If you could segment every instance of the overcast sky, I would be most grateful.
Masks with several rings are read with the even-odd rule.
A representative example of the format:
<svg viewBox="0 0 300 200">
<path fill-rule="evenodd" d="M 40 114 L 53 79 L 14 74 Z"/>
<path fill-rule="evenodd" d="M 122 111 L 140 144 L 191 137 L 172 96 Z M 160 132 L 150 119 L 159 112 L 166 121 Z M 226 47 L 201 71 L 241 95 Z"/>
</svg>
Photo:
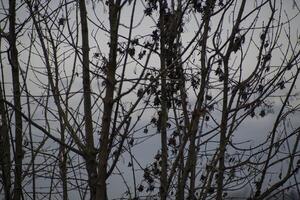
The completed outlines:
<svg viewBox="0 0 300 200">
<path fill-rule="evenodd" d="M 245 147 L 253 146 L 265 140 L 272 126 L 280 105 L 278 98 L 274 100 L 274 106 L 263 119 L 259 116 L 245 120 L 243 124 L 237 129 L 234 138 L 235 142 L 248 141 L 244 143 Z M 132 148 L 132 153 L 139 162 L 143 168 L 147 166 L 154 160 L 154 157 L 160 148 L 160 136 L 156 135 Z M 108 52 L 109 48 L 107 43 L 109 38 L 107 33 L 90 23 L 89 29 L 90 37 L 90 54 L 91 62 L 96 65 L 102 62 L 92 56 L 96 53 L 101 53 L 104 57 L 108 57 Z M 144 16 L 144 7 L 140 0 L 138 0 L 134 21 L 133 38 L 138 38 L 145 35 L 150 35 L 156 26 L 157 15 L 155 13 L 152 18 Z M 43 62 L 38 55 L 33 55 L 31 62 L 32 66 L 39 67 L 35 73 L 31 71 L 28 74 L 27 82 L 30 92 L 36 95 L 40 95 L 45 93 L 44 88 L 39 87 L 40 83 L 46 82 L 45 75 L 40 79 L 35 75 L 46 72 Z M 299 42 L 299 36 L 300 16 L 295 15 L 299 10 L 300 2 L 292 0 L 284 0 L 284 10 L 290 17 L 294 17 L 290 25 L 290 29 L 291 33 L 290 38 L 293 43 Z M 108 10 L 101 3 L 93 4 L 92 1 L 88 1 L 88 14 L 91 20 L 95 22 L 104 29 L 109 27 L 108 22 Z M 121 177 L 117 175 L 113 175 L 108 181 L 108 188 L 109 198 L 117 198 L 123 195 L 127 189 Z M 197 29 L 197 20 L 200 20 L 199 16 L 189 15 L 186 20 L 182 41 L 183 46 L 186 46 L 193 37 Z M 21 49 L 26 49 L 32 41 L 29 40 L 30 26 L 25 27 L 29 29 L 23 32 L 18 41 L 21 54 L 20 58 L 21 68 L 25 70 L 27 55 L 26 51 L 22 52 Z M 118 166 L 131 190 L 133 182 L 132 172 L 128 165 L 130 158 L 127 152 L 120 159 Z M 66 63 L 62 64 L 67 75 L 72 73 L 73 67 L 72 58 L 75 53 L 70 50 L 73 48 L 66 44 L 57 52 L 62 56 L 68 58 Z M 122 11 L 120 35 L 127 36 L 131 13 L 132 6 L 128 6 Z M 146 136 L 143 132 L 143 127 L 148 124 L 153 116 L 158 117 L 154 110 L 148 110 L 135 128 L 137 136 Z M 257 53 L 252 43 L 246 59 L 248 66 L 244 66 L 244 71 L 243 76 L 247 76 L 254 68 L 252 60 L 256 60 Z M 141 72 L 141 68 L 134 62 L 128 64 L 126 75 L 129 78 L 137 77 Z M 4 82 L 11 83 L 11 78 L 10 69 L 7 64 L 7 60 L 4 60 L 3 74 Z M 25 7 L 17 11 L 17 21 L 23 22 L 29 14 Z M 262 25 L 268 20 L 269 12 L 263 9 L 257 24 Z M 231 30 L 232 20 L 231 16 L 229 15 L 224 17 L 224 29 Z M 82 80 L 80 76 L 74 80 L 73 92 L 78 91 L 82 86 Z M 92 91 L 99 92 L 104 87 L 101 82 L 92 81 Z M 159 68 L 159 60 L 158 55 L 151 57 L 149 66 Z M 299 126 L 300 114 L 296 112 L 291 121 L 294 126 Z M 281 64 L 282 60 L 278 51 L 278 57 L 273 54 L 272 65 Z M 142 181 L 143 170 L 136 171 L 137 184 L 138 186 Z M 148 135 L 157 133 L 156 127 L 152 125 L 148 125 Z M 80 97 L 73 98 L 71 104 L 76 108 L 82 99 Z M 12 95 L 11 84 L 5 84 L 6 90 L 8 96 Z M 44 115 L 43 110 L 38 108 L 35 115 L 36 119 Z M 136 99 L 136 93 L 133 93 L 125 98 L 129 102 Z M 253 1 L 247 1 L 247 10 L 251 10 L 254 5 Z M 300 103 L 299 97 L 296 97 L 290 102 L 295 105 Z M 33 50 L 36 54 L 42 49 L 37 45 Z M 50 140 L 46 144 L 51 148 L 56 148 Z M 212 22 L 212 30 L 217 24 L 217 17 Z M 281 45 L 286 45 L 286 37 L 283 35 Z M 4 0 L 1 6 L 8 7 L 8 0 Z M 300 81 L 298 80 L 295 92 L 299 91 L 300 85 Z M 81 66 L 76 65 L 74 70 L 81 72 Z M 53 129 L 58 125 L 56 120 L 51 123 Z M 1 49 L 7 48 L 7 43 L 1 43 Z M 182 56 L 185 58 L 189 55 L 191 48 Z M 190 99 L 191 108 L 193 108 L 195 99 Z M 208 144 L 208 149 L 214 148 L 215 144 Z M 0 20 L 3 16 L 4 10 L 0 10 Z M 67 84 L 69 80 L 65 79 L 61 84 Z M 120 37 L 120 42 L 126 42 L 124 38 Z M 74 17 L 75 8 L 72 13 L 69 17 Z M 49 105 L 55 107 L 54 102 L 50 102 Z M 61 35 L 57 38 L 66 41 Z M 55 7 L 57 2 L 53 1 L 52 6 Z M 64 13 L 60 12 L 61 17 L 65 17 Z M 96 142 L 100 137 L 95 135 Z M 41 180 L 41 184 L 49 185 Z M 288 86 L 282 93 L 287 92 Z M 95 11 L 91 8 L 96 5 Z M 219 115 L 214 117 L 219 120 Z M 1 20 L 1 28 L 4 26 Z M 253 37 L 259 37 L 259 31 L 256 36 Z M 131 85 L 125 86 L 125 90 Z M 193 97 L 192 91 L 188 91 Z M 210 124 L 206 124 L 208 130 Z M 283 22 L 288 19 L 284 17 Z M 198 64 L 196 59 L 194 64 Z M 216 95 L 213 91 L 211 95 Z M 132 163 L 137 167 L 137 163 Z M 65 26 L 63 32 L 67 29 Z M 55 118 L 49 115 L 49 118 Z M 73 19 L 69 19 L 71 23 Z M 97 14 L 97 19 L 94 14 Z M 249 43 L 246 38 L 246 43 Z M 35 134 L 40 136 L 40 133 Z"/>
</svg>

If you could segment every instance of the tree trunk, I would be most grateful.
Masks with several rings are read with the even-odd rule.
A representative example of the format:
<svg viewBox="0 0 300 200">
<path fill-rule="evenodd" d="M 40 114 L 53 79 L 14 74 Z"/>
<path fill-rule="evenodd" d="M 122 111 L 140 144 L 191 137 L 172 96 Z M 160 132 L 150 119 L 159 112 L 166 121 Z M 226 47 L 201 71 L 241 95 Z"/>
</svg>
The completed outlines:
<svg viewBox="0 0 300 200">
<path fill-rule="evenodd" d="M 21 111 L 21 100 L 20 96 L 21 96 L 19 76 L 19 72 L 18 53 L 16 46 L 16 39 L 15 14 L 15 10 L 16 4 L 15 0 L 11 0 L 9 3 L 9 45 L 10 43 L 9 60 L 11 65 L 13 82 L 13 91 L 14 105 L 16 110 Z M 22 161 L 24 153 L 22 149 L 22 117 L 20 112 L 15 112 L 15 167 L 14 174 L 15 172 L 14 183 L 14 190 L 13 199 L 17 200 L 21 199 L 22 191 Z"/>
<path fill-rule="evenodd" d="M 225 158 L 224 160 L 226 148 L 227 143 L 226 138 L 228 119 L 228 114 L 229 106 L 228 108 L 229 88 L 229 68 L 228 64 L 229 62 L 229 58 L 233 48 L 234 38 L 236 34 L 238 31 L 239 26 L 242 16 L 246 2 L 246 0 L 243 0 L 241 4 L 235 26 L 233 27 L 233 31 L 231 37 L 229 46 L 225 57 L 223 61 L 224 65 L 224 75 L 223 90 L 222 111 L 222 115 L 220 129 L 220 136 L 219 151 L 218 160 L 219 158 L 218 174 L 216 182 L 217 182 L 217 194 L 216 198 L 217 200 L 221 200 L 223 199 L 223 195 L 224 187 L 223 187 L 225 168 Z"/>
<path fill-rule="evenodd" d="M 4 189 L 4 191 L 5 199 L 8 200 L 12 199 L 10 191 L 11 191 L 11 179 L 10 172 L 11 168 L 10 147 L 9 135 L 9 131 L 7 123 L 7 118 L 6 114 L 7 114 L 6 108 L 4 102 L 3 103 L 4 98 L 2 90 L 2 86 L 0 86 L 0 114 L 1 118 L 0 125 L 0 151 L 1 177 Z"/>
<path fill-rule="evenodd" d="M 63 192 L 63 200 L 68 200 L 68 195 L 67 178 L 67 155 L 66 148 L 62 145 L 60 145 L 59 154 L 60 157 L 59 158 L 60 176 L 61 177 Z M 64 144 L 65 142 L 65 131 L 66 129 L 63 123 L 63 120 L 60 116 L 60 128 L 61 140 Z"/>
<path fill-rule="evenodd" d="M 161 87 L 161 110 L 159 114 L 159 122 L 158 128 L 161 134 L 161 159 L 162 165 L 161 163 L 160 185 L 160 198 L 161 200 L 165 200 L 167 197 L 167 162 L 168 158 L 167 135 L 167 125 L 168 115 L 167 100 L 166 79 L 167 75 L 166 62 L 167 57 L 166 52 L 165 40 L 166 36 L 165 29 L 165 22 L 164 18 L 165 12 L 164 4 L 165 4 L 164 0 L 161 0 L 159 4 L 160 4 L 160 18 L 159 16 L 160 24 L 160 31 L 161 33 L 160 44 L 161 52 L 160 59 Z"/>
<path fill-rule="evenodd" d="M 79 0 L 80 14 L 81 23 L 82 45 L 82 64 L 83 80 L 84 110 L 84 114 L 86 147 L 85 151 L 86 157 L 86 164 L 87 168 L 91 199 L 95 199 L 96 191 L 96 179 L 97 175 L 96 158 L 94 143 L 93 132 L 92 116 L 91 97 L 90 79 L 89 58 L 89 46 L 87 16 L 86 6 L 84 0 Z"/>
<path fill-rule="evenodd" d="M 111 117 L 113 110 L 113 103 L 115 84 L 116 63 L 117 55 L 118 37 L 119 15 L 119 10 L 120 2 L 119 0 L 115 3 L 109 1 L 109 10 L 110 32 L 110 44 L 109 61 L 107 67 L 106 65 L 107 70 L 106 87 L 106 92 L 104 100 L 104 108 L 102 120 L 102 125 L 100 143 L 99 163 L 98 170 L 99 175 L 98 176 L 98 185 L 97 192 L 96 197 L 97 195 L 97 200 L 106 200 L 107 198 L 106 184 L 107 174 L 107 165 L 109 153 L 108 149 L 109 143 L 110 127 L 111 121 Z"/>
</svg>

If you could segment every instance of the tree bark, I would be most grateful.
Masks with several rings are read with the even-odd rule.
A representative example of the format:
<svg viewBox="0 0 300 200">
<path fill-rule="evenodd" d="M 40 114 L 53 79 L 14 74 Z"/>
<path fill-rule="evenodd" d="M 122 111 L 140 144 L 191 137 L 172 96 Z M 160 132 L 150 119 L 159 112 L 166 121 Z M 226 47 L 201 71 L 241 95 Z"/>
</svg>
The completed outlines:
<svg viewBox="0 0 300 200">
<path fill-rule="evenodd" d="M 160 187 L 160 198 L 161 200 L 165 200 L 167 197 L 167 162 L 168 158 L 167 135 L 167 125 L 168 115 L 167 100 L 166 79 L 167 75 L 166 62 L 167 58 L 166 51 L 166 40 L 165 42 L 166 37 L 165 28 L 165 10 L 164 6 L 166 2 L 163 0 L 161 0 L 159 4 L 160 6 L 160 18 L 159 16 L 160 24 L 160 30 L 161 34 L 160 43 L 161 52 L 160 56 L 160 60 L 161 86 L 161 110 L 159 114 L 159 129 L 161 136 L 161 162 Z"/>
<path fill-rule="evenodd" d="M 85 133 L 86 147 L 85 151 L 86 157 L 86 163 L 88 175 L 88 179 L 90 190 L 90 195 L 92 200 L 96 198 L 96 186 L 97 170 L 95 149 L 94 145 L 93 130 L 92 118 L 91 95 L 90 81 L 89 56 L 89 46 L 87 16 L 86 6 L 84 0 L 79 0 L 80 14 L 81 23 L 82 45 L 82 65 L 83 79 L 84 111 Z"/>
<path fill-rule="evenodd" d="M 115 84 L 115 77 L 116 69 L 117 61 L 116 63 L 117 55 L 118 37 L 119 15 L 119 10 L 120 2 L 119 0 L 115 3 L 111 1 L 109 3 L 109 11 L 110 33 L 110 42 L 109 61 L 107 67 L 106 65 L 107 70 L 106 87 L 106 92 L 104 100 L 104 105 L 103 103 L 104 108 L 102 120 L 102 125 L 100 143 L 99 161 L 98 172 L 98 187 L 96 197 L 97 195 L 97 200 L 106 200 L 107 198 L 106 184 L 107 174 L 107 169 L 109 152 L 108 150 L 109 144 L 110 126 L 112 118 L 111 117 L 113 110 L 113 103 Z"/>
<path fill-rule="evenodd" d="M 21 94 L 19 77 L 19 73 L 18 52 L 16 46 L 16 31 L 15 22 L 16 12 L 15 14 L 16 0 L 10 0 L 9 3 L 9 43 L 10 47 L 9 56 L 9 61 L 11 66 L 13 83 L 13 95 L 15 108 L 21 112 Z M 15 164 L 14 175 L 15 173 L 14 181 L 14 185 L 13 200 L 17 200 L 21 199 L 22 193 L 22 161 L 24 153 L 22 147 L 22 117 L 19 112 L 15 112 Z"/>
<path fill-rule="evenodd" d="M 227 131 L 228 117 L 228 111 L 230 108 L 228 107 L 229 89 L 229 57 L 233 50 L 234 38 L 238 31 L 244 9 L 245 8 L 246 0 L 243 0 L 241 4 L 236 22 L 236 23 L 233 28 L 227 53 L 223 59 L 224 69 L 223 95 L 222 106 L 222 115 L 220 129 L 220 136 L 219 151 L 218 160 L 219 158 L 218 174 L 216 182 L 217 182 L 217 193 L 216 200 L 222 200 L 223 198 L 224 187 L 223 187 L 225 168 L 225 158 L 224 160 L 227 143 L 226 135 Z"/>
<path fill-rule="evenodd" d="M 2 86 L 0 86 L 0 114 L 1 118 L 0 125 L 0 161 L 2 174 L 1 175 L 2 183 L 3 183 L 5 199 L 8 200 L 12 199 L 11 196 L 11 178 L 10 173 L 11 167 L 10 146 L 9 136 L 9 132 L 7 120 L 7 115 L 6 117 L 7 112 L 4 101 L 3 102 L 4 96 L 2 90 Z"/>
</svg>

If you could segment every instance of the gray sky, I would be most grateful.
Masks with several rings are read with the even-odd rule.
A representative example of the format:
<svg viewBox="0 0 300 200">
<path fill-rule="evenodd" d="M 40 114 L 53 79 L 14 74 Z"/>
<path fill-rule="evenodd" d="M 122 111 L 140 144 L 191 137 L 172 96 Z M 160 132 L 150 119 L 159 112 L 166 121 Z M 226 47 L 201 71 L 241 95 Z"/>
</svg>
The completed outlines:
<svg viewBox="0 0 300 200">
<path fill-rule="evenodd" d="M 45 89 L 40 87 L 41 83 L 46 83 L 46 78 L 42 73 L 46 72 L 42 59 L 40 57 L 41 49 L 37 37 L 35 37 L 35 41 L 31 42 L 29 38 L 31 31 L 31 23 L 29 23 L 24 30 L 18 41 L 21 69 L 25 70 L 28 56 L 28 48 L 31 43 L 37 44 L 32 46 L 33 54 L 30 63 L 33 67 L 29 71 L 27 79 L 27 84 L 31 94 L 38 95 L 45 94 Z M 92 64 L 99 66 L 104 60 L 93 57 L 94 53 L 99 53 L 104 57 L 108 57 L 108 46 L 109 36 L 105 29 L 109 30 L 108 11 L 101 3 L 96 4 L 95 13 L 92 9 L 93 5 L 92 1 L 88 1 L 88 13 L 90 20 L 95 21 L 100 28 L 91 23 L 89 24 L 90 40 L 90 56 Z M 235 141 L 248 141 L 245 146 L 258 144 L 266 138 L 275 119 L 275 114 L 279 111 L 280 98 L 273 98 L 274 104 L 273 113 L 267 113 L 266 117 L 262 118 L 258 116 L 244 121 L 236 131 L 234 138 Z M 54 28 L 53 33 L 57 35 L 57 43 L 62 42 L 58 51 L 59 56 L 66 59 L 65 63 L 61 63 L 61 76 L 67 77 L 74 70 L 80 74 L 81 72 L 81 67 L 78 61 L 74 65 L 74 49 L 67 44 L 71 37 L 65 38 Z M 132 148 L 132 153 L 139 162 L 143 168 L 148 166 L 154 159 L 155 154 L 160 150 L 160 139 L 158 134 L 142 143 L 137 145 Z M 139 38 L 143 36 L 152 34 L 158 15 L 154 13 L 152 17 L 144 17 L 144 7 L 140 0 L 137 4 L 136 14 L 134 20 L 133 38 Z M 284 25 L 284 31 L 291 31 L 289 38 L 292 43 L 299 43 L 299 26 L 300 16 L 296 15 L 299 10 L 299 2 L 292 0 L 285 0 L 283 6 L 285 11 L 289 17 L 294 17 L 289 27 Z M 195 16 L 191 14 L 185 17 L 186 22 L 182 39 L 183 49 L 189 43 L 198 29 L 196 20 L 200 20 L 200 15 Z M 119 197 L 127 190 L 123 181 L 124 181 L 119 175 L 115 174 L 109 178 L 108 183 L 109 198 L 115 198 Z M 246 78 L 249 74 L 254 69 L 253 65 L 256 61 L 257 53 L 255 42 L 249 42 L 246 36 L 246 44 L 249 44 L 250 49 L 247 55 L 245 64 L 243 66 L 243 72 L 242 77 Z M 130 157 L 128 153 L 124 153 L 119 162 L 118 166 L 131 190 L 133 189 L 133 180 L 131 168 L 127 167 Z M 121 17 L 121 22 L 120 35 L 127 36 L 132 6 L 128 6 L 123 11 Z M 126 70 L 126 78 L 135 78 L 140 75 L 142 68 L 129 57 Z M 148 124 L 152 117 L 157 117 L 157 113 L 152 109 L 148 109 L 134 130 L 141 128 Z M 1 82 L 11 83 L 11 74 L 7 59 L 3 58 L 3 73 L 4 81 L 1 77 Z M 103 80 L 92 79 L 92 88 L 93 92 L 98 93 L 102 92 L 105 86 L 102 85 Z M 77 107 L 82 112 L 81 94 L 77 94 L 70 101 L 71 107 L 75 110 Z M 226 15 L 224 18 L 224 34 L 222 37 L 227 37 L 226 31 L 231 29 L 232 21 L 232 15 Z M 17 19 L 20 23 L 24 21 L 28 15 L 28 11 L 24 7 L 17 11 Z M 256 26 L 265 24 L 268 19 L 268 10 L 262 10 Z M 80 75 L 75 78 L 71 91 L 76 92 L 82 87 L 82 78 Z M 149 67 L 159 69 L 159 59 L 158 55 L 153 55 L 150 60 Z M 272 65 L 276 65 L 282 63 L 281 52 L 278 50 L 273 56 L 272 61 Z M 135 101 L 136 97 L 136 93 L 131 93 L 124 98 L 125 105 L 129 108 L 131 102 Z M 71 8 L 72 12 L 68 18 L 72 29 L 76 30 L 75 17 L 75 8 Z M 37 119 L 45 115 L 42 107 L 35 103 L 32 107 L 39 107 L 33 117 Z M 137 169 L 136 174 L 136 183 L 146 185 L 142 180 L 143 171 Z M 196 53 L 191 56 L 190 63 L 186 62 L 187 67 L 193 64 L 199 67 L 198 59 Z M 59 135 L 57 131 L 58 125 L 54 117 L 48 113 L 50 119 L 54 120 L 51 124 L 54 134 Z M 195 96 L 192 90 L 188 90 L 191 109 L 194 108 Z M 100 104 L 92 110 L 95 112 L 95 122 L 100 123 L 101 114 L 96 111 L 103 104 Z M 300 116 L 297 112 L 290 121 L 295 126 L 299 126 Z M 279 40 L 283 50 L 287 47 L 287 37 L 283 34 Z M 149 130 L 148 135 L 155 134 L 157 131 L 153 125 L 147 125 Z M 211 23 L 212 29 L 212 34 L 220 17 L 216 16 Z M 7 95 L 11 97 L 12 93 L 11 84 L 5 85 Z M 186 52 L 183 56 L 184 59 L 189 55 L 196 43 L 196 41 Z M 61 89 L 65 85 L 69 84 L 70 78 L 65 78 L 60 84 Z M 246 9 L 250 11 L 254 5 L 253 1 L 247 1 Z M 143 129 L 140 131 L 134 131 L 135 137 L 144 136 Z M 45 146 L 55 149 L 56 147 L 49 139 Z M 300 102 L 299 97 L 295 97 L 292 104 L 298 106 Z M 61 33 L 67 34 L 67 27 L 59 27 L 62 31 Z M 131 87 L 131 83 L 124 84 L 124 91 Z M 1 49 L 6 49 L 8 45 L 4 41 L 1 45 Z M 220 112 L 215 111 L 212 115 L 219 119 Z M 49 105 L 50 108 L 55 108 L 54 102 L 50 100 Z M 57 16 L 66 17 L 65 12 L 59 12 Z M 254 39 L 259 37 L 260 31 L 255 31 Z M 231 60 L 234 67 L 240 56 L 236 54 L 237 61 Z M 241 25 L 246 29 L 251 20 Z M 149 36 L 139 40 L 145 42 L 151 38 Z M 209 122 L 205 130 L 209 130 L 213 123 Z M 83 116 L 79 114 L 76 118 L 81 122 Z M 120 37 L 120 42 L 125 45 L 126 40 Z M 298 79 L 296 91 L 299 91 L 300 83 Z M 46 186 L 49 182 L 44 182 L 42 178 L 40 183 Z M 57 2 L 52 1 L 51 6 L 56 7 Z M 214 148 L 215 144 L 209 144 L 207 148 Z M 2 18 L 4 10 L 0 10 L 0 19 Z M 95 141 L 99 141 L 99 136 L 95 134 Z M 283 13 L 282 23 L 287 20 Z M 7 7 L 7 0 L 1 6 Z M 282 91 L 283 95 L 287 91 L 288 87 Z M 216 95 L 218 91 L 212 91 L 211 94 Z M 1 29 L 5 26 L 1 20 Z M 95 126 L 96 130 L 100 129 L 100 126 Z M 98 69 L 91 65 L 92 70 Z M 117 71 L 121 73 L 121 66 Z M 78 45 L 82 44 L 79 38 Z M 136 49 L 136 55 L 140 52 Z M 145 59 L 141 60 L 144 65 Z M 135 113 L 136 118 L 139 112 Z M 194 56 L 196 61 L 192 61 Z M 137 163 L 132 163 L 137 167 Z M 207 44 L 212 45 L 211 41 Z M 287 57 L 291 56 L 290 52 Z M 41 135 L 37 131 L 37 135 Z"/>
</svg>

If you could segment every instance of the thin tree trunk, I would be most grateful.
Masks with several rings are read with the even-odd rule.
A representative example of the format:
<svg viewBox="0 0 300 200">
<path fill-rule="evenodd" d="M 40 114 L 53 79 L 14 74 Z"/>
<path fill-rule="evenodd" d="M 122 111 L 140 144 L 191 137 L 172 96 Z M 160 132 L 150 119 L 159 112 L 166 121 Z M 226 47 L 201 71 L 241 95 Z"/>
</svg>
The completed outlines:
<svg viewBox="0 0 300 200">
<path fill-rule="evenodd" d="M 67 157 L 66 148 L 62 145 L 60 145 L 59 156 L 59 160 L 60 174 L 62 183 L 63 191 L 63 200 L 67 200 L 68 199 L 68 195 L 67 178 Z M 63 123 L 63 120 L 60 116 L 60 122 L 61 140 L 64 144 L 65 142 L 65 131 L 66 129 Z"/>
<path fill-rule="evenodd" d="M 0 161 L 2 173 L 1 176 L 4 189 L 5 199 L 8 200 L 12 199 L 10 191 L 11 191 L 11 178 L 10 173 L 11 167 L 10 148 L 9 135 L 6 112 L 5 104 L 3 100 L 4 96 L 2 91 L 2 87 L 0 85 L 0 114 L 1 118 L 0 131 Z"/>
<path fill-rule="evenodd" d="M 188 117 L 187 104 L 186 100 L 187 98 L 185 84 L 184 76 L 185 75 L 181 74 L 180 81 L 180 93 L 182 105 L 182 108 L 184 116 L 184 124 L 185 126 L 183 134 L 186 135 L 188 130 L 187 131 L 187 127 L 189 127 L 190 122 Z M 176 200 L 180 200 L 184 199 L 184 186 L 182 185 L 183 181 L 184 165 L 184 152 L 182 151 L 180 151 L 178 157 L 179 155 L 178 174 L 177 188 L 176 195 Z M 181 147 L 183 139 L 183 135 L 180 135 L 179 138 L 180 144 L 179 144 Z M 183 67 L 181 66 L 180 66 L 181 68 Z"/>
<path fill-rule="evenodd" d="M 21 100 L 20 96 L 21 96 L 19 76 L 19 72 L 18 53 L 16 46 L 15 14 L 16 0 L 10 0 L 9 3 L 9 37 L 10 51 L 9 60 L 12 68 L 13 88 L 13 95 L 15 108 L 19 111 L 21 111 Z M 15 172 L 14 183 L 14 190 L 13 199 L 17 200 L 21 199 L 22 191 L 22 161 L 23 157 L 22 142 L 22 117 L 20 112 L 15 112 L 15 167 L 14 174 Z"/>
<path fill-rule="evenodd" d="M 95 199 L 96 191 L 97 166 L 96 163 L 96 155 L 94 151 L 94 146 L 93 129 L 92 118 L 91 95 L 90 81 L 89 56 L 89 46 L 87 16 L 86 6 L 84 0 L 79 0 L 80 14 L 81 23 L 82 45 L 82 64 L 83 78 L 84 110 L 84 114 L 86 147 L 85 151 L 86 155 L 86 164 L 87 168 L 91 199 Z"/>
<path fill-rule="evenodd" d="M 247 0 L 243 0 L 240 7 L 238 16 L 236 22 L 236 23 L 233 28 L 233 31 L 231 37 L 230 42 L 227 53 L 226 54 L 223 61 L 224 65 L 224 77 L 223 88 L 222 115 L 220 129 L 220 134 L 219 155 L 218 157 L 219 159 L 218 174 L 216 182 L 217 182 L 217 193 L 216 200 L 222 200 L 223 198 L 223 193 L 224 189 L 223 184 L 224 180 L 225 164 L 225 160 L 224 160 L 227 142 L 226 139 L 227 128 L 228 118 L 228 103 L 229 81 L 229 65 L 228 67 L 229 59 L 230 55 L 233 50 L 234 37 L 235 35 L 238 31 L 239 26 L 245 6 Z"/>
<path fill-rule="evenodd" d="M 167 123 L 168 117 L 167 100 L 166 79 L 166 58 L 165 35 L 166 37 L 165 28 L 165 22 L 164 18 L 165 12 L 164 4 L 165 4 L 164 0 L 160 0 L 160 18 L 159 16 L 160 23 L 160 30 L 161 34 L 160 43 L 161 53 L 160 57 L 161 85 L 161 109 L 159 119 L 159 128 L 161 135 L 161 162 L 160 187 L 160 198 L 161 200 L 165 200 L 167 197 L 167 163 L 168 157 L 167 136 Z"/>
<path fill-rule="evenodd" d="M 184 188 L 187 181 L 189 173 L 191 172 L 191 185 L 192 187 L 188 194 L 192 195 L 190 198 L 193 198 L 194 194 L 194 180 L 192 180 L 195 176 L 193 167 L 194 168 L 196 164 L 196 157 L 195 144 L 196 136 L 198 129 L 198 125 L 201 117 L 204 117 L 206 111 L 203 105 L 205 92 L 207 88 L 208 68 L 206 62 L 207 45 L 207 41 L 209 36 L 209 26 L 210 20 L 214 5 L 215 5 L 215 1 L 210 1 L 204 14 L 204 29 L 201 42 L 201 60 L 200 58 L 201 66 L 201 79 L 200 88 L 199 92 L 197 96 L 197 101 L 188 130 L 188 134 L 190 142 L 188 155 L 185 167 L 183 171 L 183 177 L 180 183 L 180 191 L 184 192 Z"/>
<path fill-rule="evenodd" d="M 219 154 L 219 161 L 217 182 L 217 195 L 216 199 L 218 200 L 222 200 L 223 189 L 223 185 L 225 166 L 224 159 L 226 148 L 226 135 L 227 129 L 228 111 L 227 107 L 228 99 L 228 69 L 227 67 L 223 67 L 225 68 L 224 73 L 224 81 L 223 100 L 222 105 L 223 103 L 222 116 L 220 129 L 220 135 Z"/>
<path fill-rule="evenodd" d="M 110 32 L 110 44 L 109 61 L 107 67 L 106 92 L 104 100 L 104 108 L 102 120 L 102 125 L 100 143 L 99 163 L 98 170 L 99 175 L 98 176 L 98 185 L 97 192 L 96 197 L 97 195 L 97 200 L 106 200 L 107 198 L 106 184 L 107 172 L 107 165 L 109 153 L 108 148 L 109 144 L 110 126 L 112 118 L 111 117 L 113 110 L 113 102 L 115 85 L 116 61 L 117 57 L 118 35 L 119 13 L 119 8 L 120 2 L 119 0 L 115 3 L 111 1 L 109 3 L 109 10 Z"/>
</svg>

